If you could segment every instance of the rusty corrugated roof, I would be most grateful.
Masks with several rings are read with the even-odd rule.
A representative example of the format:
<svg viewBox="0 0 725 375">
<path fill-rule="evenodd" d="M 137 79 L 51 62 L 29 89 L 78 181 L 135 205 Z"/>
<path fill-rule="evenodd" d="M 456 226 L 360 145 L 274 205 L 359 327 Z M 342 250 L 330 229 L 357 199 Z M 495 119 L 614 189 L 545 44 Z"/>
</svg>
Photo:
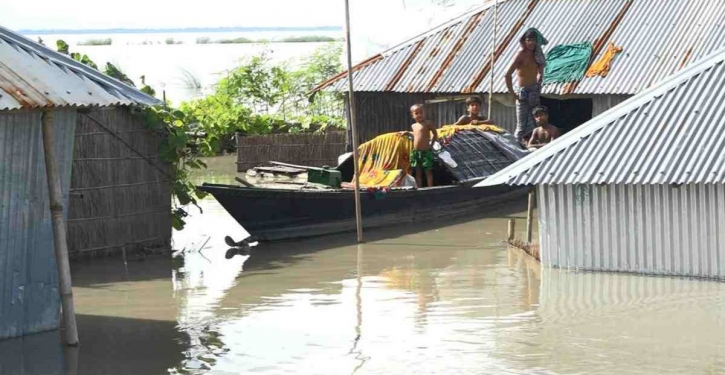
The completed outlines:
<svg viewBox="0 0 725 375">
<path fill-rule="evenodd" d="M 543 48 L 545 52 L 557 45 L 588 41 L 595 45 L 592 62 L 601 57 L 610 41 L 623 48 L 623 52 L 617 56 L 607 77 L 591 77 L 572 84 L 551 84 L 544 87 L 544 94 L 635 94 L 720 47 L 725 45 L 725 2 L 716 0 L 508 0 L 499 2 L 498 40 L 495 54 L 494 89 L 496 93 L 506 92 L 503 74 L 519 47 L 518 38 L 528 27 L 536 27 L 548 38 L 549 44 Z M 475 10 L 376 56 L 355 67 L 355 90 L 371 92 L 448 93 L 487 92 L 491 79 L 491 38 L 494 12 L 491 3 Z M 347 91 L 346 72 L 321 84 L 315 90 Z"/>
<path fill-rule="evenodd" d="M 486 180 L 479 186 L 489 186 L 501 184 L 520 185 L 560 184 L 725 184 L 725 161 L 722 114 L 725 110 L 725 90 L 721 89 L 725 83 L 725 47 L 658 83 L 570 132 L 526 158 L 512 165 Z"/>
<path fill-rule="evenodd" d="M 64 55 L 63 55 L 0 26 L 0 110 L 73 106 L 106 106 L 143 104 L 148 105 L 161 104 L 160 100 L 149 96 L 119 81 L 101 73 Z"/>
</svg>

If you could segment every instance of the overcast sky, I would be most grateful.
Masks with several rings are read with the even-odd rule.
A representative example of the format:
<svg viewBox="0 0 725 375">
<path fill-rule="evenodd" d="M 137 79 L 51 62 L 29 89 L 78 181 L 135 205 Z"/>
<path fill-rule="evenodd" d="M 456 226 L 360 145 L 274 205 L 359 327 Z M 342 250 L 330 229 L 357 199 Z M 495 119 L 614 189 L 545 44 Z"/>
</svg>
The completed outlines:
<svg viewBox="0 0 725 375">
<path fill-rule="evenodd" d="M 340 0 L 143 0 L 123 0 L 119 1 L 95 0 L 28 0 L 24 1 L 10 0 L 0 0 L 0 24 L 11 29 L 89 29 L 112 28 L 162 28 L 195 27 L 252 26 L 308 26 L 341 25 L 344 13 L 344 3 Z"/>
<path fill-rule="evenodd" d="M 344 22 L 344 0 L 124 0 L 111 2 L 106 0 L 0 0 L 0 25 L 14 30 L 29 29 L 96 29 L 119 28 L 167 28 L 251 26 L 342 26 Z M 486 2 L 488 0 L 351 0 L 353 38 L 384 47 L 396 44 L 423 32 Z"/>
</svg>

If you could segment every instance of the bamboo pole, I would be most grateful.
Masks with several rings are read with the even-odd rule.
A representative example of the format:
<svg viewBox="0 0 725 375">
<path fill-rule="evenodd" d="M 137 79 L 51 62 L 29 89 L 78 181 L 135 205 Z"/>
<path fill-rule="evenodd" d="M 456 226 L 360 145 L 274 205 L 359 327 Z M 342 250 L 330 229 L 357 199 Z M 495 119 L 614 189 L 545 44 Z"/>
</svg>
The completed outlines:
<svg viewBox="0 0 725 375">
<path fill-rule="evenodd" d="M 63 217 L 62 194 L 57 162 L 53 145 L 53 113 L 49 111 L 44 111 L 41 118 L 45 161 L 50 207 L 52 219 L 53 234 L 57 268 L 58 268 L 59 288 L 62 305 L 62 315 L 65 327 L 65 340 L 67 345 L 74 346 L 79 344 L 75 313 L 72 291 L 72 286 L 66 237 L 66 224 Z"/>
<path fill-rule="evenodd" d="M 509 241 L 513 241 L 515 238 L 515 220 L 513 219 L 509 219 L 508 224 L 508 239 Z"/>
<path fill-rule="evenodd" d="M 493 95 L 495 71 L 495 58 L 496 40 L 496 36 L 498 20 L 498 0 L 495 0 L 494 11 L 494 18 L 492 38 L 491 61 L 491 75 L 489 91 L 488 110 L 488 115 L 487 119 L 490 120 L 492 115 Z"/>
<path fill-rule="evenodd" d="M 527 243 L 531 245 L 533 234 L 533 213 L 535 197 L 535 190 L 532 189 L 529 193 L 528 198 L 527 222 Z"/>
<path fill-rule="evenodd" d="M 363 243 L 363 236 L 361 210 L 359 176 L 360 174 L 358 148 L 358 133 L 356 127 L 356 116 L 355 108 L 351 50 L 350 29 L 350 13 L 349 0 L 345 0 L 345 35 L 347 48 L 348 94 L 349 105 L 348 116 L 348 121 L 351 128 L 353 148 L 353 160 L 355 173 L 354 176 L 354 190 L 355 208 L 357 231 L 357 239 L 359 243 Z"/>
</svg>

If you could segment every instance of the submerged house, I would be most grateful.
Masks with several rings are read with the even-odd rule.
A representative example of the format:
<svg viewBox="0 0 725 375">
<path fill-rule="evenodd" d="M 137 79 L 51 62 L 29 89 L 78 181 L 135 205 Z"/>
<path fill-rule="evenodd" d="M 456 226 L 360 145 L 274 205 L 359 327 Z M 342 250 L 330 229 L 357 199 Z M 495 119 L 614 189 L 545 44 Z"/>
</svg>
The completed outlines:
<svg viewBox="0 0 725 375">
<path fill-rule="evenodd" d="M 44 112 L 52 115 L 54 144 L 61 182 L 65 218 L 73 215 L 73 203 L 68 210 L 74 159 L 74 140 L 83 117 L 105 110 L 125 109 L 129 106 L 154 104 L 158 101 L 95 70 L 0 27 L 0 153 L 2 160 L 0 167 L 0 340 L 58 328 L 59 309 L 58 280 L 56 267 L 42 139 L 41 118 Z M 112 147 L 105 143 L 94 146 L 100 149 Z M 68 242 L 73 242 L 73 235 L 69 225 Z"/>
<path fill-rule="evenodd" d="M 725 44 L 725 2 L 718 0 L 503 0 L 499 2 L 494 62 L 491 67 L 494 15 L 493 1 L 458 18 L 369 58 L 353 67 L 357 126 L 361 143 L 381 133 L 406 129 L 410 122 L 409 107 L 416 102 L 426 102 L 429 117 L 439 125 L 450 124 L 466 111 L 463 101 L 469 94 L 486 95 L 493 79 L 494 98 L 492 117 L 498 125 L 512 132 L 516 124 L 514 104 L 507 94 L 504 74 L 519 47 L 518 39 L 529 27 L 536 27 L 549 40 L 542 50 L 547 54 L 557 46 L 589 43 L 591 48 L 588 61 L 584 61 L 586 71 L 593 74 L 571 82 L 544 84 L 542 103 L 550 108 L 552 123 L 567 131 L 602 113 Z M 319 85 L 315 90 L 347 91 L 348 84 L 345 72 Z M 610 69 L 598 72 L 591 68 L 595 62 L 606 66 L 608 61 Z M 486 103 L 481 110 L 484 115 L 487 111 Z"/>
<path fill-rule="evenodd" d="M 485 186 L 502 184 L 536 186 L 539 210 L 539 238 L 542 264 L 555 267 L 725 279 L 725 133 L 725 47 L 615 107 L 479 184 Z"/>
</svg>

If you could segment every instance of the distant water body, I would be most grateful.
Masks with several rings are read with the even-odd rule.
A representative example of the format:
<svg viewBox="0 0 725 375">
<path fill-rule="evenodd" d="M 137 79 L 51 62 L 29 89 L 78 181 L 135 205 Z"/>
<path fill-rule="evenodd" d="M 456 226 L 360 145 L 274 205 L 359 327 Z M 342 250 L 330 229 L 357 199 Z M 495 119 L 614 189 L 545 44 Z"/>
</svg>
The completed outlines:
<svg viewBox="0 0 725 375">
<path fill-rule="evenodd" d="M 71 51 L 87 55 L 100 67 L 110 62 L 119 67 L 140 87 L 140 76 L 145 76 L 146 83 L 155 88 L 160 98 L 164 90 L 168 99 L 175 104 L 202 96 L 210 91 L 224 73 L 237 66 L 245 59 L 266 51 L 275 63 L 288 63 L 292 66 L 297 65 L 318 48 L 322 47 L 326 43 L 285 43 L 277 42 L 291 37 L 324 36 L 339 39 L 342 35 L 341 31 L 322 29 L 289 31 L 285 29 L 274 31 L 228 31 L 182 32 L 164 31 L 117 33 L 104 33 L 92 34 L 75 32 L 64 34 L 40 34 L 26 33 L 25 36 L 35 41 L 40 38 L 45 45 L 55 49 L 56 41 L 61 39 L 68 43 Z M 265 39 L 268 43 L 228 44 L 197 44 L 197 40 L 207 38 L 211 41 L 226 39 L 245 38 L 257 41 Z M 78 45 L 91 40 L 101 40 L 111 38 L 111 45 Z M 189 81 L 198 80 L 200 88 Z"/>
</svg>

